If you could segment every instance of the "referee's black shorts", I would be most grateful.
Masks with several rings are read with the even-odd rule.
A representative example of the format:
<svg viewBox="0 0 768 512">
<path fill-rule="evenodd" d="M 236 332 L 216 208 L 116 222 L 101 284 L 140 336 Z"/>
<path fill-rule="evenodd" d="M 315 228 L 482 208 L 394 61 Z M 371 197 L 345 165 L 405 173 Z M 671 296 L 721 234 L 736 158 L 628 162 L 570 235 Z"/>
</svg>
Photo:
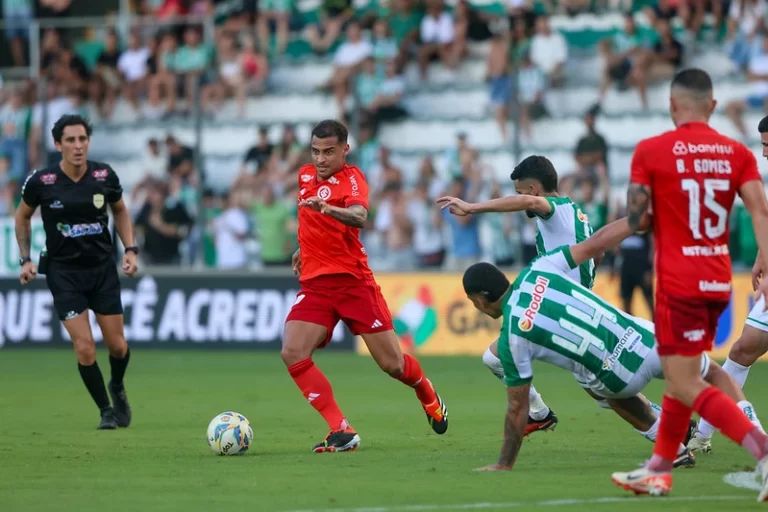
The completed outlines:
<svg viewBox="0 0 768 512">
<path fill-rule="evenodd" d="M 58 266 L 51 262 L 46 277 L 47 284 L 53 296 L 55 309 L 61 321 L 73 318 L 88 309 L 102 315 L 110 315 L 123 314 L 120 282 L 116 266 L 112 260 L 100 266 L 86 269 L 76 269 Z"/>
<path fill-rule="evenodd" d="M 634 291 L 637 287 L 643 289 L 646 285 L 645 281 L 646 275 L 646 265 L 641 261 L 630 261 L 625 259 L 622 265 L 620 277 L 620 295 L 623 300 L 631 300 Z"/>
</svg>

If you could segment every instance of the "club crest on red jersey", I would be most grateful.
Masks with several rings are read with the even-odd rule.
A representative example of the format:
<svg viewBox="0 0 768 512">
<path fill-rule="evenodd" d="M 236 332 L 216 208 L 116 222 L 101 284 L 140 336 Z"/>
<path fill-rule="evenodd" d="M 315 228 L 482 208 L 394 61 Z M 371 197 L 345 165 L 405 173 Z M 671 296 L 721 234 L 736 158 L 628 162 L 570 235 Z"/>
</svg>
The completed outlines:
<svg viewBox="0 0 768 512">
<path fill-rule="evenodd" d="M 57 175 L 53 173 L 49 173 L 47 174 L 41 175 L 40 180 L 43 184 L 47 185 L 51 185 L 56 182 L 57 178 Z"/>
<path fill-rule="evenodd" d="M 317 193 L 318 197 L 324 201 L 327 201 L 331 196 L 331 190 L 329 186 L 323 185 L 318 189 Z"/>
<path fill-rule="evenodd" d="M 108 175 L 108 171 L 105 169 L 99 169 L 101 170 L 96 170 L 92 172 L 93 177 L 98 181 L 105 181 Z"/>
</svg>

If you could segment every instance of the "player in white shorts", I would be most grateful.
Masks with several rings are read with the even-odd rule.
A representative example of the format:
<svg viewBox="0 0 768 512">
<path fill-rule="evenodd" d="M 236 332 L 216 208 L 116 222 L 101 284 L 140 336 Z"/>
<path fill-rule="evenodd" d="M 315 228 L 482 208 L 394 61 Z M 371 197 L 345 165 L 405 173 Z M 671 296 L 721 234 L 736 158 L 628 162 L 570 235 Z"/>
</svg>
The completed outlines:
<svg viewBox="0 0 768 512">
<path fill-rule="evenodd" d="M 723 369 L 743 388 L 751 366 L 763 355 L 768 351 L 768 313 L 765 309 L 764 300 L 761 296 L 751 309 L 740 337 L 730 350 L 728 358 L 723 365 Z M 711 438 L 715 429 L 707 422 L 702 419 L 696 433 L 688 444 L 689 449 L 694 452 L 706 453 L 711 452 Z M 768 159 L 768 117 L 763 117 L 758 126 L 762 144 L 762 156 Z M 752 281 L 753 289 L 757 289 L 760 280 L 766 276 L 766 272 L 761 267 L 761 259 L 759 253 L 752 270 Z M 754 410 L 742 408 L 746 416 L 751 419 L 754 417 Z"/>
<path fill-rule="evenodd" d="M 437 200 L 443 209 L 448 208 L 453 215 L 463 216 L 475 213 L 496 212 L 525 212 L 528 217 L 536 218 L 537 230 L 536 246 L 538 255 L 542 255 L 559 247 L 574 245 L 586 239 L 593 233 L 587 217 L 570 198 L 558 196 L 558 175 L 551 161 L 543 156 L 530 156 L 519 163 L 509 177 L 513 180 L 518 196 L 509 196 L 473 204 L 467 203 L 456 197 L 445 196 Z M 535 388 L 530 385 L 530 407 L 526 435 L 536 431 L 553 430 L 557 424 L 558 418 L 543 401 Z M 576 268 L 569 270 L 568 276 L 590 290 L 594 284 L 596 262 L 593 258 Z M 497 342 L 493 342 L 484 354 L 482 361 L 500 381 L 504 376 L 501 362 L 498 356 Z"/>
</svg>

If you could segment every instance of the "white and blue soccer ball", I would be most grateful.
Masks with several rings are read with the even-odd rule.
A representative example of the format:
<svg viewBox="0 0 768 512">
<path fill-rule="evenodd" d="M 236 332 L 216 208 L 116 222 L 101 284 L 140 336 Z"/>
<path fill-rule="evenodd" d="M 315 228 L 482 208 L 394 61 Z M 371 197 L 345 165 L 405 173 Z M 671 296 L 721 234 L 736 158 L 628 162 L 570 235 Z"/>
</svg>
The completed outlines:
<svg viewBox="0 0 768 512">
<path fill-rule="evenodd" d="M 236 412 L 228 411 L 217 415 L 210 423 L 207 430 L 207 437 L 208 443 L 213 452 L 219 455 L 232 455 L 243 454 L 250 448 L 253 437 L 253 432 L 249 420 L 244 416 Z"/>
</svg>

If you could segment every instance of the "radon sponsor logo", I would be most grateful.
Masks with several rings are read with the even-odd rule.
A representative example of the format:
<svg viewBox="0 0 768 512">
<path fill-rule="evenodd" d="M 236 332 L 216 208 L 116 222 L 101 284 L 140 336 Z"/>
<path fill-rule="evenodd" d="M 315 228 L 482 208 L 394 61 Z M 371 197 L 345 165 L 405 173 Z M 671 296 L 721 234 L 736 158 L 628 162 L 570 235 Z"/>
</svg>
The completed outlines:
<svg viewBox="0 0 768 512">
<path fill-rule="evenodd" d="M 550 281 L 546 278 L 542 276 L 537 276 L 533 289 L 531 301 L 527 308 L 525 309 L 521 318 L 519 319 L 518 326 L 522 331 L 527 332 L 533 328 L 535 318 L 540 308 Z"/>
<path fill-rule="evenodd" d="M 611 355 L 603 362 L 603 370 L 611 370 L 626 346 L 627 346 L 627 352 L 630 352 L 634 349 L 641 338 L 641 334 L 631 327 L 628 327 L 616 346 Z"/>
<path fill-rule="evenodd" d="M 692 330 L 683 332 L 683 336 L 687 341 L 692 342 L 698 342 L 702 340 L 706 334 L 706 331 L 703 329 Z"/>
<path fill-rule="evenodd" d="M 721 282 L 701 280 L 699 283 L 699 287 L 700 291 L 705 292 L 731 292 L 731 282 Z"/>
<path fill-rule="evenodd" d="M 702 256 L 707 257 L 728 255 L 729 251 L 727 243 L 722 245 L 712 246 L 683 246 L 682 249 L 683 255 L 688 257 L 697 256 Z"/>
</svg>

